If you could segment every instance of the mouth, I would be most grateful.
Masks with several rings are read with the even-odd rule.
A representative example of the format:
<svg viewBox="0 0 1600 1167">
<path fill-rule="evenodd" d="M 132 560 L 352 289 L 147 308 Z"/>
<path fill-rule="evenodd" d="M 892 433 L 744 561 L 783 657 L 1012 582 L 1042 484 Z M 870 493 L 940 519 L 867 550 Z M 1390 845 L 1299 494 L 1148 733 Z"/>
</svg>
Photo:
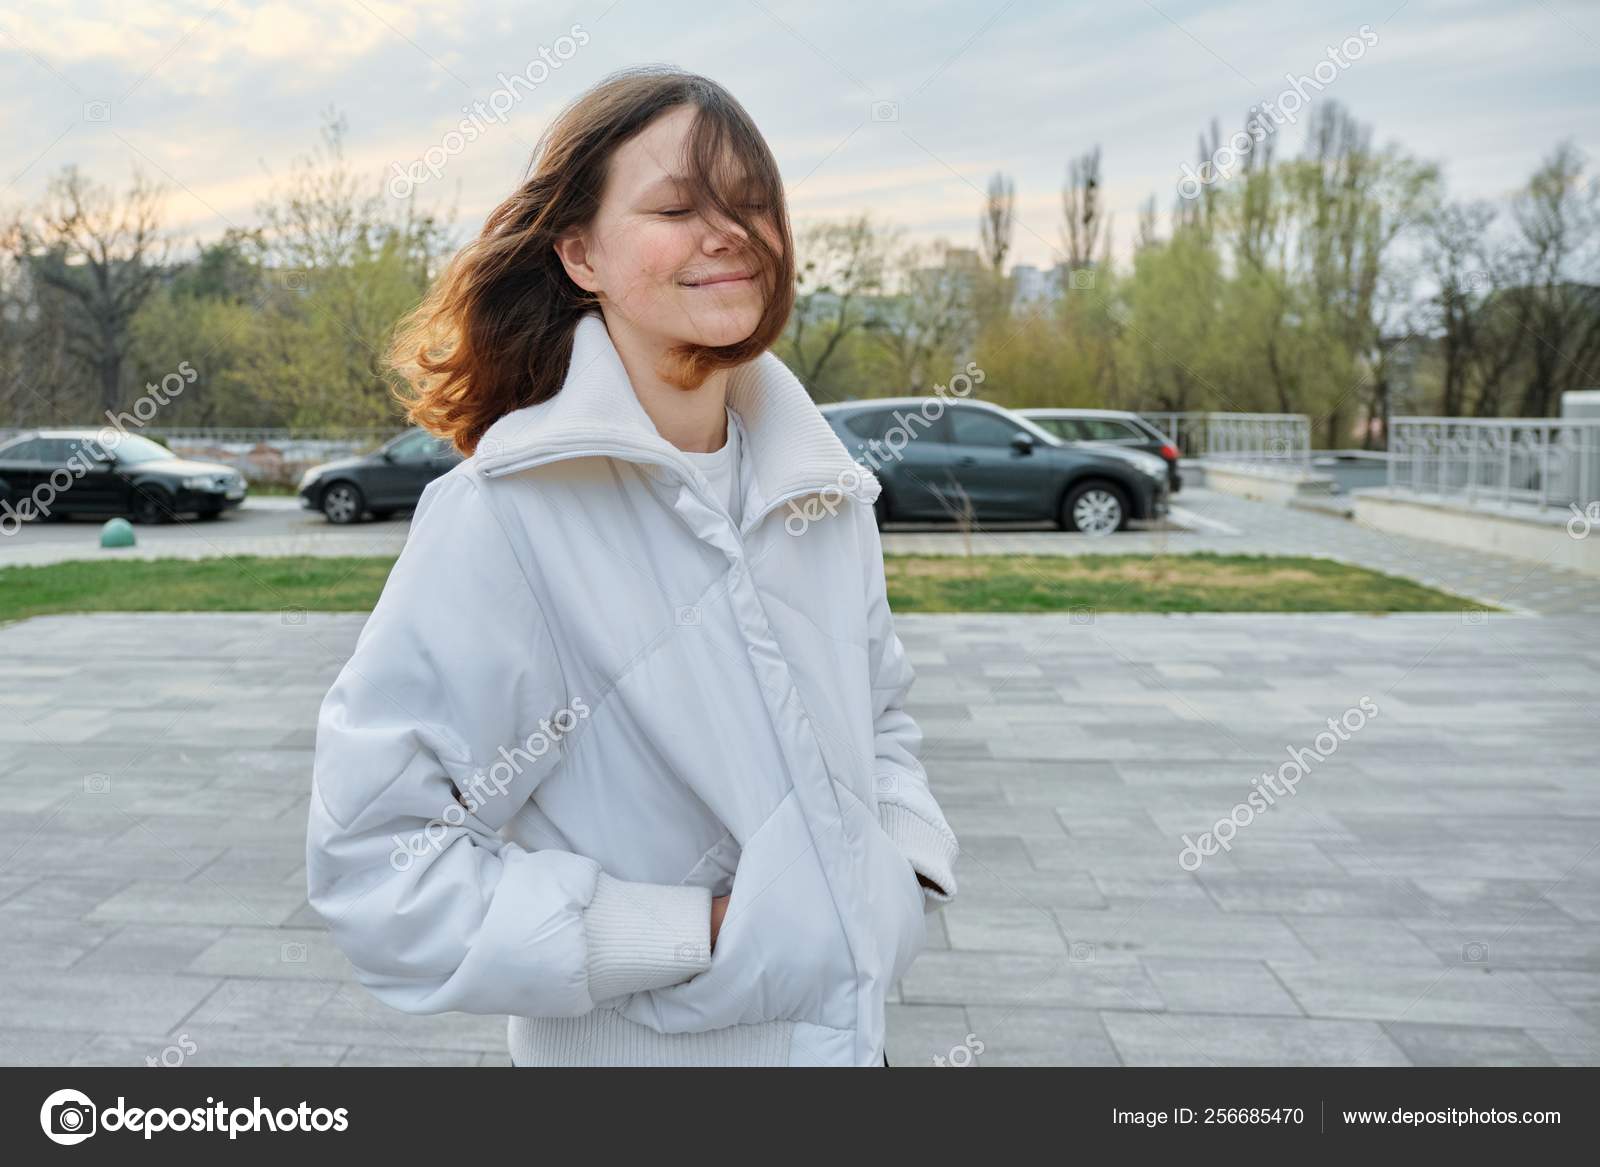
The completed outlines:
<svg viewBox="0 0 1600 1167">
<path fill-rule="evenodd" d="M 692 288 L 721 287 L 735 287 L 752 282 L 756 275 L 751 272 L 734 272 L 709 276 L 703 279 L 681 281 L 681 286 Z"/>
</svg>

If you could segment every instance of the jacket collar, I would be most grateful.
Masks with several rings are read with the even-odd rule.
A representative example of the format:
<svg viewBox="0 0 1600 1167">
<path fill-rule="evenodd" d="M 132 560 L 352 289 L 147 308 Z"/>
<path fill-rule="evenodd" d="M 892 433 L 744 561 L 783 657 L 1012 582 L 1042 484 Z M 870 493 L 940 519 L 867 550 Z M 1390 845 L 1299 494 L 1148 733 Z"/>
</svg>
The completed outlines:
<svg viewBox="0 0 1600 1167">
<path fill-rule="evenodd" d="M 572 457 L 605 456 L 639 462 L 689 480 L 695 472 L 687 458 L 660 434 L 638 400 L 601 314 L 590 310 L 577 323 L 567 376 L 554 398 L 507 413 L 487 429 L 474 455 L 482 474 L 497 477 Z M 852 458 L 792 372 L 770 351 L 730 371 L 727 403 L 741 421 L 758 506 L 744 526 L 784 501 L 830 488 L 853 495 L 870 505 L 881 489 L 875 477 Z"/>
</svg>

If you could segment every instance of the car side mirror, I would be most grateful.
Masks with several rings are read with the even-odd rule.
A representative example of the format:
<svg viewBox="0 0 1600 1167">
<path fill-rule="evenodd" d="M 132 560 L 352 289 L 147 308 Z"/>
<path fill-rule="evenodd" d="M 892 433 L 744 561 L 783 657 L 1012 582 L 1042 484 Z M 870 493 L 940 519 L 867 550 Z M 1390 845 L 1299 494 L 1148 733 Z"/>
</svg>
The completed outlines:
<svg viewBox="0 0 1600 1167">
<path fill-rule="evenodd" d="M 393 450 L 386 449 L 381 452 L 382 459 L 389 463 L 393 463 L 397 461 Z"/>
<path fill-rule="evenodd" d="M 1024 456 L 1033 454 L 1035 443 L 1030 434 L 1019 433 L 1012 440 L 1011 445 L 1015 453 Z"/>
</svg>

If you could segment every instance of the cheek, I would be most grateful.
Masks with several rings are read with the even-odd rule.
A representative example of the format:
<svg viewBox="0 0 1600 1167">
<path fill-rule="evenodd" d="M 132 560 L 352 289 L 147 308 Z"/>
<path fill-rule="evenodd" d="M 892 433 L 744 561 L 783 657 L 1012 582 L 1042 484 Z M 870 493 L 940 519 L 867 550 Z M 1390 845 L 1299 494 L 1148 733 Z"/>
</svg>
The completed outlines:
<svg viewBox="0 0 1600 1167">
<path fill-rule="evenodd" d="M 627 234 L 618 253 L 626 256 L 625 282 L 630 286 L 645 290 L 657 289 L 661 284 L 674 282 L 678 274 L 690 264 L 693 250 L 692 241 L 682 227 L 669 222 L 642 224 Z"/>
</svg>

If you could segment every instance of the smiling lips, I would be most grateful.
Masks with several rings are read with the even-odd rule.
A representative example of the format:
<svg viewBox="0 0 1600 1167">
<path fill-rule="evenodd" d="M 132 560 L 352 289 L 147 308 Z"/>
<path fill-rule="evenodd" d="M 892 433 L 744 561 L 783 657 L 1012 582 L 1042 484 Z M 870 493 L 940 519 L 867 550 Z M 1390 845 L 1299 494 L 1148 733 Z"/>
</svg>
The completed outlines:
<svg viewBox="0 0 1600 1167">
<path fill-rule="evenodd" d="M 753 279 L 753 272 L 732 272 L 717 275 L 713 275 L 699 281 L 685 283 L 683 287 L 698 288 L 736 283 Z"/>
</svg>

